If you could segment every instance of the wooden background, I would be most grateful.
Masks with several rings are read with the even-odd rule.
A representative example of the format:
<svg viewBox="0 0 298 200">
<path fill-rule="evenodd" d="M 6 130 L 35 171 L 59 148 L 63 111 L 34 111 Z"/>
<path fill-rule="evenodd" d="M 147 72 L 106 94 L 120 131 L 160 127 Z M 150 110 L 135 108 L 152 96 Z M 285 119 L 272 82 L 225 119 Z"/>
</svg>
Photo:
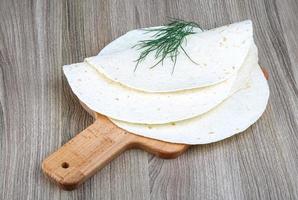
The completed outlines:
<svg viewBox="0 0 298 200">
<path fill-rule="evenodd" d="M 229 0 L 225 1 L 197 0 L 85 0 L 0 0 L 0 149 L 0 199 L 6 200 L 17 199 L 129 199 L 243 199 L 298 199 L 298 41 L 298 2 L 294 0 L 261 0 L 249 1 Z M 266 112 L 259 121 L 244 133 L 218 143 L 193 147 L 182 156 L 174 160 L 163 160 L 140 150 L 132 150 L 125 153 L 111 163 L 77 190 L 70 192 L 63 191 L 48 181 L 41 172 L 41 161 L 80 131 L 92 123 L 92 119 L 81 107 L 69 88 L 61 69 L 62 65 L 81 61 L 86 57 L 95 55 L 110 41 L 129 30 L 140 27 L 158 25 L 167 21 L 167 17 L 174 17 L 196 21 L 206 29 L 249 18 L 253 20 L 256 43 L 259 48 L 260 64 L 269 69 L 271 75 L 270 80 L 271 97 Z"/>
</svg>

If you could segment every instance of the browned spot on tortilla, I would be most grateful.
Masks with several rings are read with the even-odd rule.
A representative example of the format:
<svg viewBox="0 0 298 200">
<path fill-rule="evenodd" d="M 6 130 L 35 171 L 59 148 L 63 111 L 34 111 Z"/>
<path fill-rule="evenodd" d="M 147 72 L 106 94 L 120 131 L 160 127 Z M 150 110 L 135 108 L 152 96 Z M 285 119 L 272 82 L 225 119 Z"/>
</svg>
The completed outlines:
<svg viewBox="0 0 298 200">
<path fill-rule="evenodd" d="M 210 132 L 207 134 L 215 134 L 215 132 Z"/>
</svg>

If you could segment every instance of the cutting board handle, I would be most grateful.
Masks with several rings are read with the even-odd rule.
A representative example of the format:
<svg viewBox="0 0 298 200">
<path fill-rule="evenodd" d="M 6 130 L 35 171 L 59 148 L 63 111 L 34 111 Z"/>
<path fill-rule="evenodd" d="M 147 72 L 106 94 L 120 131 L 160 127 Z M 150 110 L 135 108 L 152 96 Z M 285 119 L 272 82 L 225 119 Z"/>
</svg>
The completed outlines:
<svg viewBox="0 0 298 200">
<path fill-rule="evenodd" d="M 76 188 L 80 184 L 94 174 L 122 152 L 131 148 L 140 148 L 163 158 L 173 158 L 183 153 L 188 147 L 188 145 L 176 144 L 168 143 L 132 134 L 125 131 L 117 127 L 109 120 L 103 116 L 98 118 L 94 123 L 80 133 L 43 161 L 42 165 L 42 169 L 48 177 L 62 188 L 66 190 L 71 190 Z"/>
</svg>

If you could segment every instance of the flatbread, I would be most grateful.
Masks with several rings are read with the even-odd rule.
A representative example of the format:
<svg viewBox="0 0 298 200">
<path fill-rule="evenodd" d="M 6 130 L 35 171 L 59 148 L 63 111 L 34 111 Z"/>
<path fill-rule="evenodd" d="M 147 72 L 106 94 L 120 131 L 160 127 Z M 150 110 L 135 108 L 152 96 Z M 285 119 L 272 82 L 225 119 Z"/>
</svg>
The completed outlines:
<svg viewBox="0 0 298 200">
<path fill-rule="evenodd" d="M 168 93 L 149 93 L 136 90 L 127 87 L 108 79 L 92 67 L 86 63 L 80 63 L 64 66 L 63 69 L 69 83 L 73 91 L 81 101 L 94 111 L 115 119 L 135 123 L 160 124 L 183 120 L 205 113 L 220 103 L 231 95 L 231 90 L 236 91 L 242 87 L 249 77 L 251 69 L 257 65 L 257 51 L 255 46 L 251 50 L 244 64 L 239 71 L 239 75 L 236 74 L 229 79 L 221 83 L 211 86 L 197 89 Z"/>
<path fill-rule="evenodd" d="M 168 142 L 177 143 L 189 144 L 193 145 L 210 143 L 222 140 L 245 130 L 259 119 L 266 107 L 269 96 L 269 90 L 267 82 L 260 67 L 256 67 L 252 73 L 250 81 L 245 89 L 240 90 L 227 99 L 221 104 L 209 112 L 197 117 L 179 122 L 159 125 L 148 125 L 134 124 L 111 119 L 116 125 L 132 133 L 151 138 Z"/>
<path fill-rule="evenodd" d="M 114 41 L 100 52 L 96 57 L 86 58 L 86 61 L 107 77 L 112 80 L 128 87 L 147 92 L 170 92 L 204 87 L 214 85 L 224 81 L 235 75 L 242 65 L 253 43 L 252 21 L 248 20 L 242 22 L 236 23 L 202 32 L 196 28 L 198 34 L 189 35 L 183 47 L 191 58 L 198 64 L 193 63 L 184 53 L 180 53 L 176 63 L 174 73 L 172 73 L 173 68 L 173 64 L 170 59 L 166 59 L 163 64 L 156 65 L 153 69 L 149 68 L 157 62 L 153 54 L 149 54 L 145 61 L 140 63 L 136 71 L 134 71 L 137 59 L 140 54 L 140 50 L 132 47 L 141 40 L 151 39 L 153 32 L 147 33 L 142 29 L 131 31 Z"/>
</svg>

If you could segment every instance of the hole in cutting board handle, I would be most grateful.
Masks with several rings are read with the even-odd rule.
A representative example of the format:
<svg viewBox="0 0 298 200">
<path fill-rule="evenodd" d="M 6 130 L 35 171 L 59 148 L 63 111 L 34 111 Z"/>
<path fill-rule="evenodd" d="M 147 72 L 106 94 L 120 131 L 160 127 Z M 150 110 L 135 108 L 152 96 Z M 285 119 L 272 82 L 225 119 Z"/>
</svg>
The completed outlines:
<svg viewBox="0 0 298 200">
<path fill-rule="evenodd" d="M 64 161 L 61 165 L 61 167 L 65 169 L 69 168 L 69 163 L 65 162 Z"/>
</svg>

